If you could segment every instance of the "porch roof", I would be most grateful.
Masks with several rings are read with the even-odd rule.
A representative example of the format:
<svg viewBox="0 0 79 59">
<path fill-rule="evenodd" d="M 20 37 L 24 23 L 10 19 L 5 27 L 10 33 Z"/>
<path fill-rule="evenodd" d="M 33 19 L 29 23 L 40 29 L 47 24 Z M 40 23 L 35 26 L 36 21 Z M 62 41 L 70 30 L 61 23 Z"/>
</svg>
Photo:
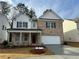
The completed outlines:
<svg viewBox="0 0 79 59">
<path fill-rule="evenodd" d="M 8 32 L 25 32 L 30 33 L 28 32 L 37 33 L 39 32 L 39 33 L 43 30 L 39 29 L 19 29 L 13 28 L 15 29 L 7 29 Z"/>
</svg>

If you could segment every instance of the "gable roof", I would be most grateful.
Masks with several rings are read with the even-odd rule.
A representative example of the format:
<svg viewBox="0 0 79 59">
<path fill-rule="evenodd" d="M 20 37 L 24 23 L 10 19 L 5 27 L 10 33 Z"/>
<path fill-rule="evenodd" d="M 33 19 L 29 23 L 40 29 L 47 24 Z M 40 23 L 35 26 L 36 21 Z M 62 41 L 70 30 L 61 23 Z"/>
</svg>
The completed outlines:
<svg viewBox="0 0 79 59">
<path fill-rule="evenodd" d="M 63 19 L 52 10 L 50 9 L 46 9 L 48 10 L 44 11 L 43 15 L 42 15 L 38 18 L 43 19 Z"/>
<path fill-rule="evenodd" d="M 20 13 L 16 14 L 13 18 L 12 16 L 12 20 L 13 20 L 22 15 L 25 15 L 29 17 L 30 19 L 29 15 L 27 15 L 24 13 Z"/>
<path fill-rule="evenodd" d="M 18 13 L 14 16 L 13 16 L 11 20 L 13 20 L 22 15 L 26 15 L 27 17 L 31 18 L 28 14 L 22 13 Z M 33 20 L 37 20 L 37 17 L 36 16 L 31 19 Z"/>
</svg>

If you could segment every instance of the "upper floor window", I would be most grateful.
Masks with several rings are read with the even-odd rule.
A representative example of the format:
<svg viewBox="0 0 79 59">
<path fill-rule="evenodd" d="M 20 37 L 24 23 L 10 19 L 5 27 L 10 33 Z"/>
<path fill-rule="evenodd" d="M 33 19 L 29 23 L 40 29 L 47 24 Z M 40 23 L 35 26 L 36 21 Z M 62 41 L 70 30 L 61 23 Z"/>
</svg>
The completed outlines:
<svg viewBox="0 0 79 59">
<path fill-rule="evenodd" d="M 54 22 L 51 23 L 51 28 L 56 28 L 56 23 Z"/>
<path fill-rule="evenodd" d="M 6 28 L 3 24 L 2 26 L 2 30 L 6 30 Z"/>
<path fill-rule="evenodd" d="M 32 27 L 35 28 L 36 28 L 36 22 L 32 22 Z"/>
<path fill-rule="evenodd" d="M 47 21 L 46 24 L 46 28 L 56 28 L 56 23 L 55 22 L 51 22 Z"/>
<path fill-rule="evenodd" d="M 22 27 L 22 22 L 17 22 L 17 28 Z"/>
<path fill-rule="evenodd" d="M 28 23 L 26 22 L 17 22 L 17 28 L 27 28 L 28 27 Z"/>
<path fill-rule="evenodd" d="M 27 28 L 28 27 L 27 22 L 23 22 L 23 27 Z"/>
<path fill-rule="evenodd" d="M 46 28 L 50 28 L 50 22 L 46 22 Z"/>
<path fill-rule="evenodd" d="M 4 30 L 4 24 L 2 27 L 2 30 Z"/>
</svg>

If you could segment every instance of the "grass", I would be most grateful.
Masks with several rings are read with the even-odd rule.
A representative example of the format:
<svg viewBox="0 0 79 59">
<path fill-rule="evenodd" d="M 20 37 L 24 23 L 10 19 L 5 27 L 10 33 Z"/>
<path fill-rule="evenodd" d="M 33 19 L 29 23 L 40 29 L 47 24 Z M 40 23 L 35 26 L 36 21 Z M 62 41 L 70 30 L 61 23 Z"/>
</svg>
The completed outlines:
<svg viewBox="0 0 79 59">
<path fill-rule="evenodd" d="M 10 58 L 23 57 L 28 57 L 41 55 L 51 55 L 52 54 L 50 50 L 46 48 L 46 50 L 45 48 L 46 52 L 42 54 L 34 54 L 30 52 L 32 48 L 33 47 L 27 47 L 25 48 L 13 48 L 7 49 L 9 48 L 5 49 L 0 49 L 0 59 L 6 59 L 10 57 Z"/>
<path fill-rule="evenodd" d="M 0 54 L 0 59 L 5 59 L 12 58 L 10 59 L 19 58 L 17 57 L 21 58 L 24 57 L 22 58 L 26 57 L 30 57 L 37 56 L 39 55 L 27 54 L 8 54 L 4 53 L 6 54 Z"/>
<path fill-rule="evenodd" d="M 11 54 L 34 54 L 31 52 L 32 48 L 33 47 L 24 47 L 20 48 L 11 48 L 7 49 L 9 48 L 4 49 L 0 49 L 0 54 L 6 54 L 4 53 Z M 47 55 L 52 54 L 50 50 L 46 48 L 45 49 L 46 52 L 42 54 Z"/>
<path fill-rule="evenodd" d="M 13 54 L 17 53 L 22 54 L 28 54 L 26 53 L 30 54 L 30 52 L 28 52 L 32 49 L 29 47 L 27 48 L 18 48 L 6 49 L 0 49 L 0 53 L 3 53 L 1 54 L 5 53 L 9 54 L 7 53 Z"/>
<path fill-rule="evenodd" d="M 79 49 L 79 42 L 68 42 L 68 46 L 69 45 L 73 47 L 78 47 Z"/>
</svg>

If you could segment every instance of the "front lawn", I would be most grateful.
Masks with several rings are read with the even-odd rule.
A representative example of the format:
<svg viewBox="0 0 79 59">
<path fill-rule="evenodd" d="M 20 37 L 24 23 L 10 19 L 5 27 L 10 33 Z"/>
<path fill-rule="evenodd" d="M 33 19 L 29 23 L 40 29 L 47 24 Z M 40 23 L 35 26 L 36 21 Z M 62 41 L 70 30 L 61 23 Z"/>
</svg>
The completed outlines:
<svg viewBox="0 0 79 59">
<path fill-rule="evenodd" d="M 21 48 L 8 48 L 0 49 L 0 54 L 6 54 L 4 53 L 9 54 L 33 54 L 31 51 L 33 47 L 21 47 L 23 48 L 19 47 Z M 46 52 L 42 54 L 47 55 L 52 54 L 51 51 L 46 48 L 45 47 Z"/>
<path fill-rule="evenodd" d="M 74 47 L 78 47 L 79 49 L 79 42 L 68 42 L 68 45 Z"/>
</svg>

